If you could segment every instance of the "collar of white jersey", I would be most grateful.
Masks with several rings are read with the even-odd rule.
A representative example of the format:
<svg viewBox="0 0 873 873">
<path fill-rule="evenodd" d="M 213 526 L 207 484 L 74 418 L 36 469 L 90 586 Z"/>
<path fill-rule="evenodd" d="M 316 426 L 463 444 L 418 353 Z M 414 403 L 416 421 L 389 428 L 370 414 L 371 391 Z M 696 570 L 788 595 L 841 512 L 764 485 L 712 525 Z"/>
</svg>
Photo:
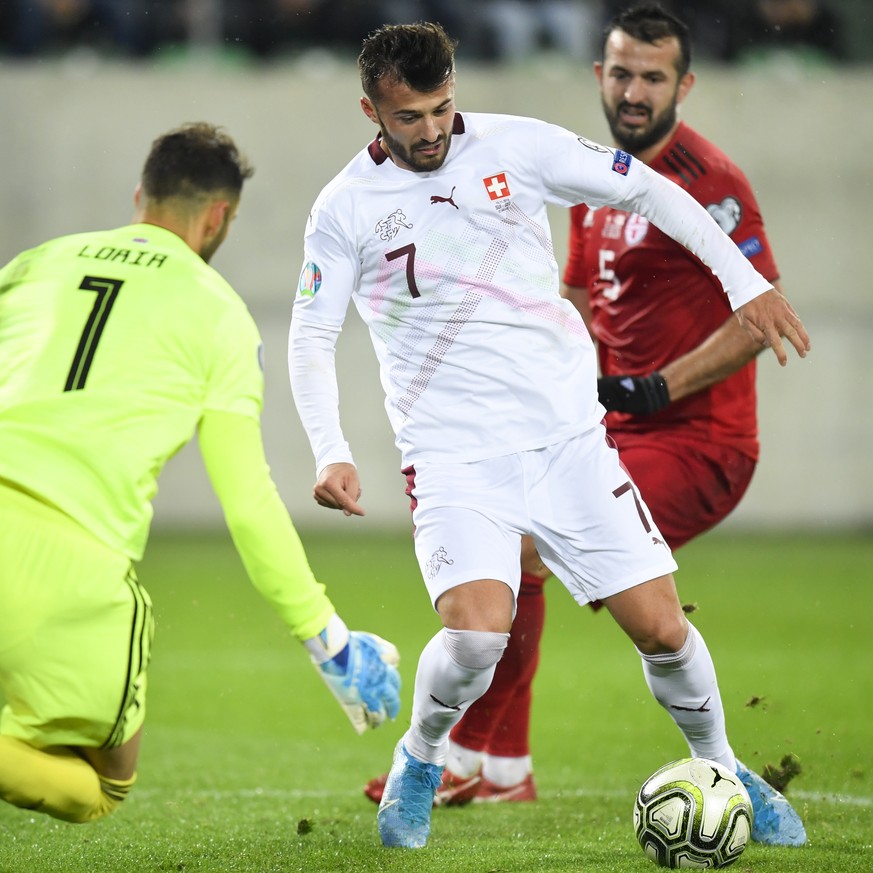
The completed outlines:
<svg viewBox="0 0 873 873">
<path fill-rule="evenodd" d="M 381 131 L 367 148 L 370 157 L 376 165 L 381 165 L 390 157 L 386 151 L 381 147 Z M 456 112 L 453 120 L 452 131 L 452 136 L 462 134 L 466 132 L 465 124 L 462 116 L 460 112 Z"/>
</svg>

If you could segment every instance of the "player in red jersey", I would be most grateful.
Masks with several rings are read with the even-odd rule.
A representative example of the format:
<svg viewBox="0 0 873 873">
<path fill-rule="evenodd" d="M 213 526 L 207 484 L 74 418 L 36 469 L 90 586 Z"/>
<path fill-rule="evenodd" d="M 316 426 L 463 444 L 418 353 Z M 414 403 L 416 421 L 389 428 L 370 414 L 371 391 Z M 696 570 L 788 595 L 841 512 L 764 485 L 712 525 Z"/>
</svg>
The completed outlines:
<svg viewBox="0 0 873 873">
<path fill-rule="evenodd" d="M 734 509 L 750 482 L 758 456 L 754 358 L 763 347 L 751 340 L 733 315 L 720 284 L 702 262 L 641 217 L 606 207 L 592 210 L 582 204 L 572 209 L 569 254 L 562 291 L 581 311 L 597 343 L 601 373 L 597 393 L 607 411 L 607 429 L 672 550 L 714 526 Z M 645 3 L 616 16 L 603 33 L 602 60 L 594 64 L 604 110 L 615 144 L 680 185 L 706 207 L 757 268 L 779 291 L 778 273 L 751 186 L 741 170 L 716 146 L 678 119 L 678 109 L 694 85 L 688 27 L 653 3 Z M 544 614 L 543 584 L 549 573 L 529 543 L 522 556 L 522 582 L 510 641 L 488 691 L 474 703 L 451 732 L 451 747 L 436 804 L 535 800 L 529 746 L 531 683 L 537 667 Z M 365 787 L 366 795 L 378 803 L 385 779 L 379 776 Z"/>
</svg>

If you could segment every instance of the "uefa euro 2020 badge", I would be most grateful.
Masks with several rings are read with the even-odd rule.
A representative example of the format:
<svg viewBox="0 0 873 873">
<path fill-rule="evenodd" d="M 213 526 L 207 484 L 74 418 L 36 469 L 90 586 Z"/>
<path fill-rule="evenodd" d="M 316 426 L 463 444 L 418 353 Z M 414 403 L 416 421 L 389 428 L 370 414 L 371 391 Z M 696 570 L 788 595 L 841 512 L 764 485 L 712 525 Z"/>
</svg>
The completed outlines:
<svg viewBox="0 0 873 873">
<path fill-rule="evenodd" d="M 313 298 L 320 288 L 322 281 L 322 274 L 320 269 L 316 263 L 309 261 L 303 267 L 300 275 L 298 289 L 300 296 Z"/>
</svg>

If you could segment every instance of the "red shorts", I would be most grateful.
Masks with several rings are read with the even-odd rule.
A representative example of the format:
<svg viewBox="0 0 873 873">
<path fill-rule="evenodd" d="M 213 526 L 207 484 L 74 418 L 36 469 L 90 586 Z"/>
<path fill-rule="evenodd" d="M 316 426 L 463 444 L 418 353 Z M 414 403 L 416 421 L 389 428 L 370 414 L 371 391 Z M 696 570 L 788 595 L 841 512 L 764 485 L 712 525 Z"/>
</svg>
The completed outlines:
<svg viewBox="0 0 873 873">
<path fill-rule="evenodd" d="M 647 434 L 625 431 L 610 431 L 610 436 L 618 448 L 621 461 L 629 472 L 647 505 L 656 524 L 672 549 L 676 549 L 721 521 L 736 507 L 750 483 L 756 463 L 752 458 L 732 447 L 680 438 L 663 431 L 655 431 Z"/>
</svg>

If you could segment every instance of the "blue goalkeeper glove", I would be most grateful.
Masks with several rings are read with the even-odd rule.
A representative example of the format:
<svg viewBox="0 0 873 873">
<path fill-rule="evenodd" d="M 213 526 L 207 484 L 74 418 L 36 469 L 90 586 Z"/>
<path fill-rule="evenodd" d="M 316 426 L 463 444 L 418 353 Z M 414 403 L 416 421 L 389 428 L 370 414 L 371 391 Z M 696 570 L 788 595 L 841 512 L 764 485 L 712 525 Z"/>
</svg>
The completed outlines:
<svg viewBox="0 0 873 873">
<path fill-rule="evenodd" d="M 362 735 L 369 728 L 377 728 L 388 716 L 393 720 L 399 712 L 401 679 L 398 671 L 399 653 L 394 645 L 373 634 L 359 631 L 349 631 L 340 618 L 334 614 L 323 632 L 316 637 L 304 642 L 320 675 L 350 720 L 357 733 Z"/>
<path fill-rule="evenodd" d="M 647 415 L 655 413 L 666 407 L 671 401 L 666 382 L 659 372 L 654 372 L 647 376 L 630 376 L 626 375 L 606 376 L 598 379 L 598 399 L 608 412 L 616 411 L 638 415 Z"/>
</svg>

